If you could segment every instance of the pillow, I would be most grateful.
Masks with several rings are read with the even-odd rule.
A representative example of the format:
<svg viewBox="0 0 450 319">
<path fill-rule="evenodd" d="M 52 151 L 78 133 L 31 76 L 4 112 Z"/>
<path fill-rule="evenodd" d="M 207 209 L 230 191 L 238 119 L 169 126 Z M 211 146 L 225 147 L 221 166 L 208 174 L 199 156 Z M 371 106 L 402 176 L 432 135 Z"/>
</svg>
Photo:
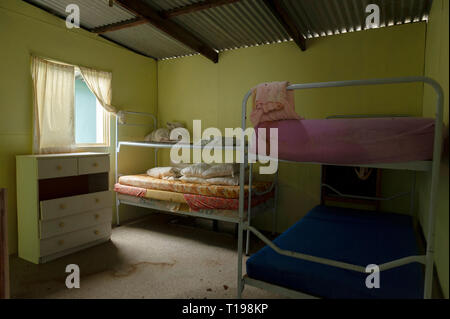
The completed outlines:
<svg viewBox="0 0 450 319">
<path fill-rule="evenodd" d="M 184 176 L 191 177 L 198 177 L 202 178 L 203 176 L 202 177 L 203 172 L 210 168 L 210 165 L 205 163 L 196 163 L 198 164 L 193 164 L 181 170 L 181 174 Z"/>
<path fill-rule="evenodd" d="M 180 174 L 179 169 L 174 167 L 155 167 L 148 170 L 147 171 L 147 175 L 148 175 L 155 178 L 161 178 L 159 179 L 166 177 L 178 177 Z"/>
<path fill-rule="evenodd" d="M 202 177 L 205 178 L 224 177 L 229 176 L 233 176 L 237 173 L 239 173 L 239 164 L 227 163 L 225 164 L 217 164 L 213 165 L 208 169 L 202 173 Z"/>
<path fill-rule="evenodd" d="M 183 128 L 186 126 L 182 123 L 178 122 L 167 122 L 166 125 L 167 129 L 172 130 L 176 128 Z"/>
<path fill-rule="evenodd" d="M 144 138 L 145 141 L 152 142 L 166 142 L 170 140 L 169 133 L 170 135 L 170 131 L 166 128 L 160 128 L 153 131 Z"/>
</svg>

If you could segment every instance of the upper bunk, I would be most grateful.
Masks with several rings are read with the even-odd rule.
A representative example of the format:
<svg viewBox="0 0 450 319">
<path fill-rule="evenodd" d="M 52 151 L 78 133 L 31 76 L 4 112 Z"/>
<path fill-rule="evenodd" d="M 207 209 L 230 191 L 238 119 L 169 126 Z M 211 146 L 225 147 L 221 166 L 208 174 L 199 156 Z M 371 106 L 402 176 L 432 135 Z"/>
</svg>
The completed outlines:
<svg viewBox="0 0 450 319">
<path fill-rule="evenodd" d="M 443 92 L 441 86 L 431 78 L 425 77 L 401 77 L 394 78 L 342 81 L 296 84 L 288 86 L 287 90 L 376 85 L 422 82 L 431 86 L 437 94 L 436 113 L 434 119 L 411 117 L 388 116 L 378 117 L 371 116 L 365 117 L 341 118 L 306 120 L 281 120 L 259 123 L 256 129 L 256 141 L 250 147 L 249 151 L 251 159 L 263 162 L 271 161 L 312 164 L 344 166 L 351 166 L 418 171 L 431 171 L 438 167 L 441 152 L 443 119 Z M 246 129 L 247 109 L 247 102 L 252 94 L 251 90 L 245 95 L 242 105 L 242 130 Z M 262 149 L 262 155 L 258 154 L 258 145 L 264 145 L 268 151 L 273 143 L 277 143 L 277 157 L 270 156 Z M 269 130 L 273 128 L 277 129 L 277 136 L 270 137 Z M 266 134 L 258 134 L 258 128 L 266 129 Z"/>
<path fill-rule="evenodd" d="M 137 140 L 120 140 L 119 135 L 119 126 L 127 126 L 142 127 L 155 130 L 157 127 L 157 121 L 155 116 L 150 113 L 143 112 L 125 111 L 123 110 L 117 113 L 116 120 L 116 152 L 120 152 L 121 146 L 140 147 L 158 149 L 169 149 L 173 148 L 182 149 L 214 149 L 218 148 L 225 150 L 231 150 L 235 151 L 241 148 L 239 141 L 235 138 L 228 139 L 228 138 L 206 140 L 202 140 L 195 142 L 184 143 L 180 141 L 166 141 L 162 142 L 152 141 L 147 141 L 143 139 Z M 128 115 L 135 116 L 139 118 L 149 118 L 152 123 L 137 123 L 132 120 L 130 121 L 126 118 Z M 247 151 L 248 145 L 244 145 L 244 150 Z"/>
</svg>

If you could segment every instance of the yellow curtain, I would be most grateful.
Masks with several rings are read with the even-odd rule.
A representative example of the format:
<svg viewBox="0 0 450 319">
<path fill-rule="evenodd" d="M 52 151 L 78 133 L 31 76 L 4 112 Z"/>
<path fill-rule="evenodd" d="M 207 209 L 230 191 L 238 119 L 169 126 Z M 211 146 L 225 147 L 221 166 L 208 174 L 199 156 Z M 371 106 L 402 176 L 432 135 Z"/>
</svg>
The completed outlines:
<svg viewBox="0 0 450 319">
<path fill-rule="evenodd" d="M 66 65 L 55 63 L 36 57 L 32 57 L 32 72 L 34 100 L 34 138 L 33 149 L 34 153 L 49 153 L 70 152 L 73 148 L 75 143 L 74 126 L 74 66 Z"/>
</svg>

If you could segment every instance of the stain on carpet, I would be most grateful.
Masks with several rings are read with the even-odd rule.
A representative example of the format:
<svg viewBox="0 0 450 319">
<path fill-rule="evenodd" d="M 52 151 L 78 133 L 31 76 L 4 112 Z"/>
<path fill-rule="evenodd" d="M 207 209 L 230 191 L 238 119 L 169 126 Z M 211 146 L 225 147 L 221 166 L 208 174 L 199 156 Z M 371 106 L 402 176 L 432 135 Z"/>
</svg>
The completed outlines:
<svg viewBox="0 0 450 319">
<path fill-rule="evenodd" d="M 124 265 L 124 267 L 122 268 L 111 272 L 112 277 L 126 277 L 131 275 L 135 273 L 140 267 L 147 266 L 169 267 L 170 267 L 174 266 L 176 262 L 168 263 L 170 262 L 152 262 L 144 261 L 139 263 Z"/>
</svg>

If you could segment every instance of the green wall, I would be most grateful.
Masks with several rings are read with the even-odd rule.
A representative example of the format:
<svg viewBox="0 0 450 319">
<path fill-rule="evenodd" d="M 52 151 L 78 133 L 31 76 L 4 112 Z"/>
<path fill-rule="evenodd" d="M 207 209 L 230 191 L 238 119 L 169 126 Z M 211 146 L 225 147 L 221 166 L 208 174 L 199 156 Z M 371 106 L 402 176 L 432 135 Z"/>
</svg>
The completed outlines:
<svg viewBox="0 0 450 319">
<path fill-rule="evenodd" d="M 214 64 L 200 56 L 195 56 L 158 62 L 158 115 L 161 124 L 171 120 L 185 121 L 191 130 L 193 119 L 202 119 L 203 127 L 212 126 L 220 128 L 240 126 L 241 102 L 245 93 L 256 84 L 268 81 L 286 80 L 297 83 L 417 75 L 423 74 L 426 24 L 422 23 L 411 24 L 308 40 L 307 49 L 304 53 L 291 42 L 221 52 L 219 64 Z M 422 115 L 423 86 L 418 84 L 393 86 L 323 89 L 296 91 L 296 111 L 306 118 L 322 118 L 335 114 L 364 114 L 395 113 L 417 115 Z M 320 166 L 316 165 L 294 164 L 280 164 L 280 198 L 278 210 L 278 231 L 282 231 L 299 219 L 319 201 Z M 388 193 L 398 190 L 408 190 L 409 186 L 397 181 L 412 179 L 408 174 L 388 171 L 383 176 L 384 190 Z M 407 211 L 408 197 L 385 205 L 385 209 L 397 211 Z M 270 214 L 256 221 L 261 228 L 270 228 Z M 164 160 L 169 160 L 166 152 Z"/>
<path fill-rule="evenodd" d="M 9 248 L 11 253 L 17 252 L 17 231 L 15 179 L 15 155 L 28 154 L 32 152 L 32 93 L 30 63 L 31 54 L 47 57 L 66 62 L 113 72 L 112 91 L 112 104 L 119 108 L 156 113 L 157 92 L 156 61 L 136 54 L 82 30 L 66 29 L 64 21 L 26 3 L 18 0 L 1 0 L 0 5 L 0 115 L 0 186 L 8 189 Z M 152 165 L 153 154 L 143 150 L 123 149 L 129 156 L 122 155 L 120 170 L 131 173 L 140 172 Z M 143 212 L 133 209 L 122 209 L 124 218 L 131 218 Z M 114 173 L 111 169 L 110 181 L 113 182 Z M 113 155 L 110 168 L 114 168 Z M 100 152 L 106 149 L 92 149 Z M 105 150 L 113 153 L 111 148 Z M 129 135 L 133 132 L 124 132 Z"/>
<path fill-rule="evenodd" d="M 445 0 L 434 0 L 429 19 L 426 36 L 425 75 L 433 78 L 439 82 L 444 90 L 444 122 L 446 125 L 445 129 L 448 135 L 449 113 L 449 2 Z M 447 139 L 443 154 L 441 166 L 437 208 L 437 219 L 435 233 L 435 259 L 437 272 L 443 291 L 445 297 L 449 299 L 449 166 L 448 139 Z M 427 229 L 427 216 L 429 201 L 429 190 L 430 178 L 429 174 L 421 174 L 418 179 L 420 199 L 419 204 L 419 211 L 424 231 Z M 434 90 L 427 86 L 424 91 L 423 108 L 423 112 L 424 116 L 434 117 L 436 107 L 436 102 Z"/>
</svg>

